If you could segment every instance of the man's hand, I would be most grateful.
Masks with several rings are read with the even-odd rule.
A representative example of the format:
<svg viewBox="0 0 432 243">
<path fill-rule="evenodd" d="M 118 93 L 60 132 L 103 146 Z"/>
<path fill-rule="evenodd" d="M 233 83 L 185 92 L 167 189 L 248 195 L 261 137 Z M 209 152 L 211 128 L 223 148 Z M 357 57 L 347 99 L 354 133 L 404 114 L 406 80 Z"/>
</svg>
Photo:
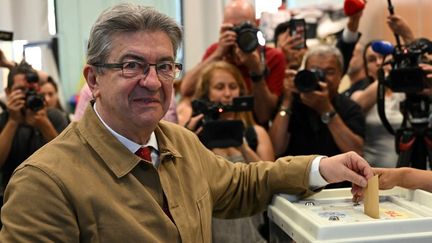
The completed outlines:
<svg viewBox="0 0 432 243">
<path fill-rule="evenodd" d="M 214 54 L 219 60 L 228 59 L 232 59 L 232 53 L 233 49 L 236 44 L 236 40 L 237 36 L 235 32 L 231 29 L 235 26 L 233 25 L 228 23 L 224 23 L 221 27 L 220 29 L 220 33 L 219 37 L 218 46 Z"/>
<path fill-rule="evenodd" d="M 25 112 L 25 122 L 39 131 L 47 142 L 52 140 L 53 139 L 59 134 L 52 123 L 51 122 L 48 116 L 47 109 L 48 109 L 46 106 L 41 109 L 37 111 L 33 111 L 30 109 L 26 109 Z"/>
<path fill-rule="evenodd" d="M 304 42 L 303 38 L 302 37 L 302 33 L 297 33 L 296 35 L 292 36 L 287 31 L 281 34 L 280 35 L 278 45 L 277 47 L 281 49 L 285 55 L 285 56 L 287 60 L 288 61 L 292 59 L 292 55 L 293 56 L 299 55 L 296 53 L 302 52 L 303 54 L 306 50 L 306 48 L 298 49 L 296 47 L 303 44 Z"/>
<path fill-rule="evenodd" d="M 352 32 L 357 32 L 359 26 L 360 20 L 363 14 L 363 9 L 358 12 L 354 14 L 349 16 L 348 19 L 347 28 Z"/>
<path fill-rule="evenodd" d="M 234 50 L 234 60 L 236 64 L 237 65 L 241 66 L 242 65 L 246 66 L 249 72 L 260 73 L 264 71 L 265 67 L 262 63 L 261 60 L 259 47 L 251 53 L 247 53 L 243 52 L 236 44 L 236 46 Z"/>
<path fill-rule="evenodd" d="M 292 98 L 292 93 L 298 93 L 298 91 L 295 86 L 294 81 L 295 76 L 297 73 L 297 71 L 292 69 L 286 69 L 285 71 L 285 75 L 283 83 L 283 97 L 288 99 L 291 100 Z"/>
<path fill-rule="evenodd" d="M 387 23 L 394 34 L 400 35 L 403 39 L 405 43 L 406 44 L 410 44 L 413 40 L 414 42 L 415 37 L 413 32 L 406 21 L 400 16 L 398 15 L 391 15 L 387 17 Z"/>
<path fill-rule="evenodd" d="M 21 111 L 25 108 L 25 95 L 23 91 L 19 89 L 13 91 L 8 95 L 7 102 L 6 106 L 9 113 L 9 119 L 15 122 L 19 123 L 23 123 L 24 121 L 24 116 Z"/>
<path fill-rule="evenodd" d="M 0 48 L 0 67 L 4 67 L 10 69 L 14 67 L 15 65 L 15 63 L 11 61 L 8 60 L 5 55 L 3 51 Z"/>
<path fill-rule="evenodd" d="M 319 170 L 321 174 L 326 181 L 330 183 L 335 183 L 345 181 L 349 181 L 353 183 L 352 192 L 355 197 L 362 197 L 363 193 L 362 187 L 363 188 L 367 186 L 367 180 L 374 175 L 372 169 L 368 163 L 360 156 L 354 152 L 348 152 L 346 153 L 322 159 L 320 163 Z"/>
<path fill-rule="evenodd" d="M 428 81 L 429 84 L 432 83 L 432 65 L 424 63 L 420 63 L 419 65 L 423 70 L 426 74 L 426 76 L 429 80 Z M 427 87 L 417 94 L 427 96 L 432 96 L 432 87 L 430 86 L 428 87 Z"/>
<path fill-rule="evenodd" d="M 201 133 L 203 129 L 203 127 L 199 124 L 202 124 L 202 121 L 204 117 L 204 114 L 198 114 L 198 115 L 191 117 L 187 123 L 186 121 L 185 128 L 186 128 L 190 130 L 195 132 L 197 135 Z"/>
<path fill-rule="evenodd" d="M 47 108 L 45 105 L 45 107 L 37 111 L 36 112 L 29 109 L 26 109 L 25 112 L 25 120 L 27 124 L 40 130 L 47 126 L 50 122 L 50 121 L 47 115 Z"/>
<path fill-rule="evenodd" d="M 419 65 L 427 75 L 428 80 L 429 79 L 432 79 L 432 65 L 424 63 L 420 63 Z"/>
<path fill-rule="evenodd" d="M 300 94 L 300 96 L 302 103 L 313 109 L 318 113 L 321 114 L 328 111 L 333 110 L 334 110 L 330 100 L 329 94 L 327 86 L 327 83 L 323 82 L 319 82 L 320 86 L 321 89 L 310 92 L 304 92 Z"/>
</svg>

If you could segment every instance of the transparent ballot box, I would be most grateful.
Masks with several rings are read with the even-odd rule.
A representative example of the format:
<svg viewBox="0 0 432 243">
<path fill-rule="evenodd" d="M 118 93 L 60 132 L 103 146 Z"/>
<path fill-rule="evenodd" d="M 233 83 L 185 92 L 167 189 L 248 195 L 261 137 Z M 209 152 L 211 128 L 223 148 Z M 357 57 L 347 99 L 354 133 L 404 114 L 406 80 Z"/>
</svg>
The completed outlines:
<svg viewBox="0 0 432 243">
<path fill-rule="evenodd" d="M 324 190 L 308 198 L 299 199 L 290 195 L 282 194 L 276 195 L 268 209 L 268 213 L 270 220 L 270 242 L 295 242 L 299 243 L 306 242 L 322 243 L 351 242 L 407 242 L 411 243 L 418 242 L 432 242 L 432 194 L 421 190 L 409 190 L 397 187 L 391 190 L 380 191 L 379 204 L 380 219 L 374 219 L 364 214 L 363 210 L 364 206 L 362 202 L 353 204 L 350 188 Z"/>
</svg>

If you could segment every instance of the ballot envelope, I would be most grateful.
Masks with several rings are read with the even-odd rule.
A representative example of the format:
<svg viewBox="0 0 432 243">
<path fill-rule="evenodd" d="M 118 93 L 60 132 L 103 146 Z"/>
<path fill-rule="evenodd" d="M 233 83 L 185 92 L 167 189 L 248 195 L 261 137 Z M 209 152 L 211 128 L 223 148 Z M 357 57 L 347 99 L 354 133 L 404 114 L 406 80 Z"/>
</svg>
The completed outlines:
<svg viewBox="0 0 432 243">
<path fill-rule="evenodd" d="M 432 193 L 420 190 L 411 190 L 398 187 L 391 190 L 383 190 L 379 192 L 379 219 L 375 219 L 364 214 L 364 203 L 353 203 L 350 188 L 336 189 L 326 189 L 307 198 L 300 199 L 291 195 L 283 194 L 275 195 L 267 210 L 270 221 L 270 242 L 289 242 L 293 240 L 298 243 L 307 242 L 319 243 L 356 242 L 407 242 L 411 243 L 418 242 L 432 242 Z"/>
</svg>

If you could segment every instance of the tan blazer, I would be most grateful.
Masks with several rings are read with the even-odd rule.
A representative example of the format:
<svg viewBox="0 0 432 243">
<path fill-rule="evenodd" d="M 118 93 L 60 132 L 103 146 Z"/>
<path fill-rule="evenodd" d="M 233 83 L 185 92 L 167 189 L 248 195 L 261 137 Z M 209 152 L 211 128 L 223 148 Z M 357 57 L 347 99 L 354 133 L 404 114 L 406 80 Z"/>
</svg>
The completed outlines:
<svg viewBox="0 0 432 243">
<path fill-rule="evenodd" d="M 235 217 L 251 215 L 265 208 L 274 193 L 283 192 L 299 194 L 308 194 L 308 177 L 311 162 L 314 156 L 296 157 L 286 157 L 274 162 L 261 162 L 248 164 L 240 163 L 233 164 L 207 150 L 199 141 L 195 134 L 175 124 L 161 121 L 155 131 L 160 151 L 161 164 L 157 170 L 151 165 L 140 162 L 140 158 L 129 151 L 106 129 L 89 105 L 82 120 L 70 125 L 58 137 L 35 153 L 16 170 L 5 192 L 5 203 L 1 213 L 3 227 L 0 233 L 0 242 L 189 242 L 211 242 L 211 219 L 213 214 L 217 217 Z M 164 191 L 174 223 L 166 215 L 160 207 Z"/>
</svg>

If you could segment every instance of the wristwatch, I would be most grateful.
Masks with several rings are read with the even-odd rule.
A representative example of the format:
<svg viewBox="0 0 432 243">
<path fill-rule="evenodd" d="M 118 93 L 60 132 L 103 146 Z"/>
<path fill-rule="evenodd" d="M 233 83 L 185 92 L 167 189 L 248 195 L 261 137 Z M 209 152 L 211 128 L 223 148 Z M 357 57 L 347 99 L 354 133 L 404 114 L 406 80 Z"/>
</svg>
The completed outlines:
<svg viewBox="0 0 432 243">
<path fill-rule="evenodd" d="M 253 83 L 256 83 L 261 81 L 265 79 L 266 77 L 267 79 L 268 71 L 267 65 L 262 73 L 249 72 L 249 76 Z"/>
<path fill-rule="evenodd" d="M 280 106 L 279 111 L 279 115 L 283 117 L 288 116 L 286 115 L 291 115 L 292 112 L 290 108 L 282 106 Z"/>
<path fill-rule="evenodd" d="M 333 111 L 326 112 L 321 115 L 321 120 L 324 124 L 328 124 L 336 114 L 336 111 L 333 110 Z"/>
</svg>

